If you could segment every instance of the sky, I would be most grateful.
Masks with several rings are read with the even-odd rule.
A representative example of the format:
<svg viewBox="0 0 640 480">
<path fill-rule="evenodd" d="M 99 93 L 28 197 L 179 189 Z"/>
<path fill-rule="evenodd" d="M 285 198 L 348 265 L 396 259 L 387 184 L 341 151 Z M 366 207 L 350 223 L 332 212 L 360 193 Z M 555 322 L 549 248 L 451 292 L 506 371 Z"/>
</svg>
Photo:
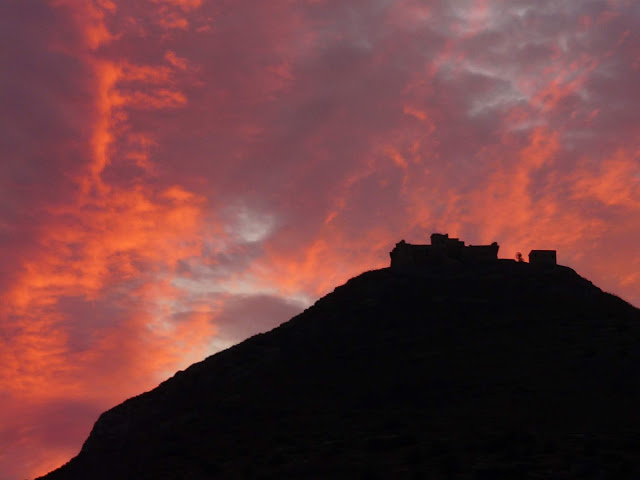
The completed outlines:
<svg viewBox="0 0 640 480">
<path fill-rule="evenodd" d="M 633 0 L 229 0 L 5 0 L 0 3 L 0 467 L 0 480 L 22 480 L 46 473 L 76 455 L 99 414 L 127 398 L 150 389 L 175 372 L 253 334 L 273 328 L 360 272 L 389 265 L 389 252 L 398 240 L 426 244 L 431 232 L 446 232 L 475 245 L 499 241 L 502 259 L 537 248 L 558 250 L 558 259 L 601 287 L 640 307 L 640 3 Z"/>
</svg>

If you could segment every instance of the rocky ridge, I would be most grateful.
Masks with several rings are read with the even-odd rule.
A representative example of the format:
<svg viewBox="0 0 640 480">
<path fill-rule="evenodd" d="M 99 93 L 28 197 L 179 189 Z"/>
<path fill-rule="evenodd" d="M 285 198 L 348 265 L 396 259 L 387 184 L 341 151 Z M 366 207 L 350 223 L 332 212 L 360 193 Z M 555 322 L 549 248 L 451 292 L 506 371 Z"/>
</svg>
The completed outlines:
<svg viewBox="0 0 640 480">
<path fill-rule="evenodd" d="M 542 267 L 502 260 L 486 265 L 443 267 L 420 272 L 396 272 L 386 269 L 367 272 L 347 282 L 280 327 L 210 357 L 173 376 L 153 390 L 133 398 L 102 414 L 79 454 L 66 465 L 42 478 L 47 480 L 106 479 L 347 478 L 458 478 L 479 479 L 520 478 L 637 478 L 640 437 L 640 310 L 601 290 L 565 266 Z"/>
</svg>

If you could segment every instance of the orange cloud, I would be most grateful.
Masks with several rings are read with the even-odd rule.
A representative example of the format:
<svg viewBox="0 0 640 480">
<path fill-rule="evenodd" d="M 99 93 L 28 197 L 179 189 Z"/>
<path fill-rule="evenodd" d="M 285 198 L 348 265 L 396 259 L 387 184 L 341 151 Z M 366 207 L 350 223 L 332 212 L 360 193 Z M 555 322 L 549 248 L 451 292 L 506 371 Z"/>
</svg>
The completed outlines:
<svg viewBox="0 0 640 480">
<path fill-rule="evenodd" d="M 585 165 L 580 171 L 576 172 L 573 191 L 574 198 L 589 199 L 596 200 L 609 207 L 625 207 L 632 210 L 640 210 L 640 151 L 633 152 L 620 148 L 610 157 L 599 163 L 595 171 Z"/>
<path fill-rule="evenodd" d="M 174 53 L 176 52 L 168 51 L 165 54 L 165 58 L 172 66 L 181 70 L 186 70 L 188 66 L 188 61 L 184 58 L 179 57 Z"/>
<path fill-rule="evenodd" d="M 182 9 L 186 11 L 197 9 L 202 6 L 202 0 L 152 0 L 153 3 L 162 4 L 180 7 Z"/>
<path fill-rule="evenodd" d="M 1 407 L 12 421 L 0 423 L 0 468 L 12 480 L 41 472 L 75 453 L 99 411 L 154 385 L 170 372 L 277 322 L 360 271 L 388 265 L 388 252 L 396 241 L 425 242 L 433 231 L 447 232 L 472 243 L 499 241 L 503 258 L 531 248 L 558 248 L 560 260 L 604 287 L 638 303 L 640 257 L 635 254 L 640 222 L 637 71 L 639 44 L 633 34 L 638 15 L 633 2 L 568 2 L 539 9 L 533 0 L 521 2 L 382 2 L 373 10 L 369 1 L 329 2 L 212 2 L 193 0 L 56 0 L 12 3 L 3 30 L 16 44 L 0 62 L 8 90 L 0 117 L 6 140 L 0 146 L 0 253 L 6 270 L 0 281 L 0 360 L 7 368 L 0 371 Z"/>
<path fill-rule="evenodd" d="M 105 22 L 107 17 L 112 14 L 118 9 L 114 1 L 104 0 L 95 1 L 91 0 L 47 0 L 55 7 L 66 7 L 84 34 L 86 45 L 90 50 L 95 50 L 116 38 L 109 30 Z"/>
<path fill-rule="evenodd" d="M 48 205 L 48 216 L 38 230 L 37 247 L 20 259 L 21 268 L 9 289 L 1 293 L 3 327 L 12 329 L 10 343 L 2 343 L 0 362 L 7 367 L 0 374 L 0 390 L 10 392 L 12 397 L 45 403 L 59 398 L 78 399 L 105 407 L 138 391 L 143 384 L 151 388 L 160 377 L 204 356 L 215 332 L 209 307 L 186 304 L 187 293 L 170 285 L 180 261 L 201 255 L 205 228 L 210 229 L 211 216 L 204 212 L 205 198 L 177 184 L 164 187 L 139 183 L 133 187 L 120 185 L 105 176 L 108 169 L 125 158 L 133 158 L 149 172 L 153 171 L 149 150 L 154 141 L 147 133 L 137 132 L 128 121 L 129 111 L 140 108 L 154 110 L 183 107 L 187 101 L 186 95 L 173 86 L 172 71 L 180 66 L 177 57 L 168 58 L 170 66 L 154 66 L 102 59 L 88 53 L 116 39 L 106 26 L 106 18 L 117 10 L 113 2 L 60 2 L 56 6 L 66 8 L 78 20 L 87 43 L 77 47 L 77 56 L 93 70 L 94 113 L 90 138 L 86 139 L 86 165 L 75 178 L 77 189 L 66 203 Z M 59 451 L 50 450 L 46 458 L 28 468 L 28 475 L 40 474 L 68 459 L 73 452 L 66 446 Z M 177 311 L 186 312 L 178 324 L 172 320 Z M 104 317 L 106 309 L 113 309 L 114 318 Z M 88 315 L 81 320 L 75 316 L 82 313 Z M 88 18 L 87 22 L 80 25 L 80 18 Z"/>
</svg>

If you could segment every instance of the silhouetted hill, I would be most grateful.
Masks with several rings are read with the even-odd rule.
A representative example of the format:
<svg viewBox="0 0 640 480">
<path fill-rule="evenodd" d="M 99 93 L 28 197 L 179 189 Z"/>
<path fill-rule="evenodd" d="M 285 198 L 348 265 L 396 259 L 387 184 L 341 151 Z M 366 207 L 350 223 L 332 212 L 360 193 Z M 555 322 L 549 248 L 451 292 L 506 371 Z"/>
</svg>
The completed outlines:
<svg viewBox="0 0 640 480">
<path fill-rule="evenodd" d="M 298 478 L 463 478 L 467 479 L 538 478 L 639 478 L 640 427 L 640 310 L 602 291 L 567 267 L 539 268 L 506 260 L 483 266 L 433 269 L 429 274 L 400 274 L 387 269 L 367 272 L 351 280 L 290 321 L 181 371 L 152 391 L 129 400 L 101 415 L 78 456 L 65 466 L 43 478 L 50 480 Z"/>
</svg>

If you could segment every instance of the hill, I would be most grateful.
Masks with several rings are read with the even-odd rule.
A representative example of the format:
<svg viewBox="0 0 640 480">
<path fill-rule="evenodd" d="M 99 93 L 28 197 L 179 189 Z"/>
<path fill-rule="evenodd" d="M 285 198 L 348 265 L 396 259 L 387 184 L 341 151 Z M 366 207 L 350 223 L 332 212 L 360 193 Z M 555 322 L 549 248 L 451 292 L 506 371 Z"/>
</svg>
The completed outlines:
<svg viewBox="0 0 640 480">
<path fill-rule="evenodd" d="M 47 480 L 106 479 L 355 478 L 444 478 L 489 479 L 512 478 L 638 478 L 640 434 L 640 310 L 604 292 L 565 266 L 547 267 L 501 260 L 489 264 L 434 267 L 424 272 L 370 271 L 352 279 L 280 327 L 212 356 L 175 375 L 151 391 L 128 400 L 100 416 L 79 455 L 62 468 L 42 477 Z"/>
</svg>

